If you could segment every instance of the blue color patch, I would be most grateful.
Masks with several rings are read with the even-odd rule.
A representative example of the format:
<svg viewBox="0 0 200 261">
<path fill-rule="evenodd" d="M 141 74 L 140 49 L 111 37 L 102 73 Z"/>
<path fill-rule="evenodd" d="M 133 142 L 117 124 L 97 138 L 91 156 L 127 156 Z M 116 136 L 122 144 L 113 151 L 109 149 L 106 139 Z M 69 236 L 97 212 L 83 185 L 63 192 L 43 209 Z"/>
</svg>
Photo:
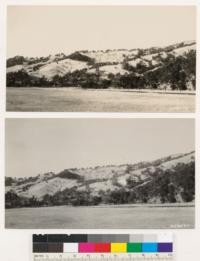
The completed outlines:
<svg viewBox="0 0 200 261">
<path fill-rule="evenodd" d="M 146 253 L 150 253 L 153 252 L 154 253 L 158 251 L 158 244 L 156 243 L 142 243 L 142 252 Z"/>
</svg>

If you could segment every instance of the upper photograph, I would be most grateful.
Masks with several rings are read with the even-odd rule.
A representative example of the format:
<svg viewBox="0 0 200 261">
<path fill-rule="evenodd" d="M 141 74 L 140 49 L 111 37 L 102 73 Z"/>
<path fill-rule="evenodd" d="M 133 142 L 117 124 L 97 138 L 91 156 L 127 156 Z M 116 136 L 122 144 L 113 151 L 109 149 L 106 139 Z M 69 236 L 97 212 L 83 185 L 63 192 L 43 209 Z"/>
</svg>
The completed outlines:
<svg viewBox="0 0 200 261">
<path fill-rule="evenodd" d="M 7 11 L 7 29 L 6 110 L 14 112 L 116 112 L 151 113 L 155 112 L 168 113 L 195 113 L 196 67 L 196 6 L 190 6 L 8 6 Z"/>
</svg>

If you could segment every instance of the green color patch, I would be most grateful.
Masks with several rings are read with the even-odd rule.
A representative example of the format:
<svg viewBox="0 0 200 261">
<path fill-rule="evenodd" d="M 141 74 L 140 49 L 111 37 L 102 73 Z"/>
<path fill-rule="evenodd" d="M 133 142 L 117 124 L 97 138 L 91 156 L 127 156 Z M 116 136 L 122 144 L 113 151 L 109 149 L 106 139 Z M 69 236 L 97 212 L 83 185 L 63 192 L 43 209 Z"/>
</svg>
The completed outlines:
<svg viewBox="0 0 200 261">
<path fill-rule="evenodd" d="M 127 252 L 142 252 L 142 243 L 127 243 Z"/>
</svg>

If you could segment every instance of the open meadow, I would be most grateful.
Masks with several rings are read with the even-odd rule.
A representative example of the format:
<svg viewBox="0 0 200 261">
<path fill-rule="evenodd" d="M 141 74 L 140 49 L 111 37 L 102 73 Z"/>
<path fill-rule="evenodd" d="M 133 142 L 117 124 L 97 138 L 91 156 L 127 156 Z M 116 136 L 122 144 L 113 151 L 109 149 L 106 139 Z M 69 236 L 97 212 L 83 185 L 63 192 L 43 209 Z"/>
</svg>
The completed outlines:
<svg viewBox="0 0 200 261">
<path fill-rule="evenodd" d="M 39 111 L 48 112 L 177 112 L 181 113 L 190 112 L 190 113 L 195 111 L 195 96 L 194 92 L 182 92 L 176 91 L 176 92 L 132 90 L 120 89 L 91 89 L 69 88 L 7 88 L 7 101 L 6 105 L 7 111 L 32 111 L 41 112 Z"/>
<path fill-rule="evenodd" d="M 132 206 L 114 206 L 82 207 L 56 206 L 58 207 L 25 208 L 11 209 L 6 209 L 5 216 L 5 228 L 36 229 L 69 229 L 67 228 L 76 229 L 76 228 L 83 229 L 117 229 L 140 229 L 152 229 L 156 228 L 160 229 L 169 228 L 194 228 L 194 214 L 195 210 L 194 206 L 171 206 L 161 207 L 151 206 L 153 207 L 145 206 L 136 207 Z"/>
</svg>

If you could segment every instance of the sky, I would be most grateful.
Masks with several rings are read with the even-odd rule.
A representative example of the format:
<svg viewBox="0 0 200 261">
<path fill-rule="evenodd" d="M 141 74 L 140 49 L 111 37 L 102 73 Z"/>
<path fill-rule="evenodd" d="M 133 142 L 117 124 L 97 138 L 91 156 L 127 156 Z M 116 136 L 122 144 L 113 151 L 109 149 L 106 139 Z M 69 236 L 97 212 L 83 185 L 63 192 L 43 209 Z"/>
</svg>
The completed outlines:
<svg viewBox="0 0 200 261">
<path fill-rule="evenodd" d="M 127 48 L 127 49 L 144 48 L 155 46 L 164 46 L 183 41 L 192 40 L 196 40 L 196 10 L 194 6 L 98 6 L 9 6 L 7 10 L 7 58 L 17 55 L 33 57 L 38 56 L 45 56 L 62 52 L 67 53 L 77 50 L 97 50 Z"/>
<path fill-rule="evenodd" d="M 6 176 L 17 177 L 23 177 L 34 176 L 51 171 L 57 173 L 68 168 L 75 168 L 106 165 L 113 164 L 124 164 L 156 159 L 173 154 L 189 152 L 194 150 L 194 119 L 178 119 L 173 119 L 6 119 Z"/>
</svg>

